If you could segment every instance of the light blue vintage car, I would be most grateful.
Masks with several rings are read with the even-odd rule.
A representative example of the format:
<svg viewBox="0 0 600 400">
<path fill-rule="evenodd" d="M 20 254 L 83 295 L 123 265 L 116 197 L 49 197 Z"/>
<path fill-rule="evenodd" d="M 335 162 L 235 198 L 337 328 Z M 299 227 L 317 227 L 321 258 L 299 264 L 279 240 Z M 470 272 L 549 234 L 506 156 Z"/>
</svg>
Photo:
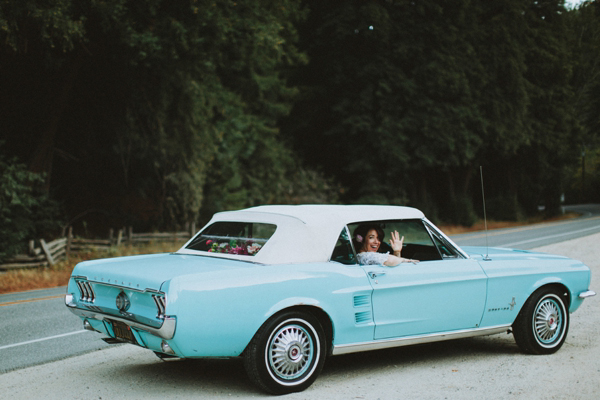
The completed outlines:
<svg viewBox="0 0 600 400">
<path fill-rule="evenodd" d="M 149 349 L 162 358 L 242 357 L 250 379 L 264 390 L 276 394 L 300 391 L 311 385 L 323 367 L 326 356 L 512 331 L 519 347 L 526 353 L 547 354 L 557 351 L 564 343 L 569 325 L 569 315 L 595 292 L 589 291 L 590 271 L 582 262 L 558 256 L 510 249 L 460 248 L 414 208 L 389 206 L 303 205 L 299 206 L 263 206 L 237 211 L 217 213 L 199 233 L 175 253 L 128 257 L 82 262 L 75 267 L 67 288 L 66 303 L 68 309 L 81 318 L 85 328 L 107 335 L 107 342 L 127 342 Z M 357 233 L 366 226 L 375 226 L 387 239 L 397 230 L 404 238 L 400 257 L 421 262 L 406 262 L 392 268 L 381 264 L 358 265 L 357 260 L 363 237 Z M 378 238 L 377 252 L 393 252 L 382 236 Z"/>
</svg>

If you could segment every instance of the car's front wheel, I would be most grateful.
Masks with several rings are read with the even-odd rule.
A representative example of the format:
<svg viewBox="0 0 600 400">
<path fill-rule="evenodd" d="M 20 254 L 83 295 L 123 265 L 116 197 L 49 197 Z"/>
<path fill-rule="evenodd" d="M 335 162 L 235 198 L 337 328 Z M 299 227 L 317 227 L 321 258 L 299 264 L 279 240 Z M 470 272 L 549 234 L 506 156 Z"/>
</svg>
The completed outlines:
<svg viewBox="0 0 600 400">
<path fill-rule="evenodd" d="M 302 391 L 312 384 L 320 372 L 324 364 L 326 349 L 326 343 L 323 328 L 317 319 L 309 313 L 292 311 L 275 316 L 264 324 L 255 335 L 245 352 L 244 363 L 247 372 L 251 380 L 262 389 L 272 394 L 283 394 Z"/>
<path fill-rule="evenodd" d="M 513 326 L 513 334 L 516 341 L 521 350 L 527 353 L 534 354 L 551 354 L 557 351 L 563 344 L 566 338 L 569 324 L 569 313 L 564 300 L 559 291 L 552 288 L 542 288 L 537 291 L 527 300 L 522 309 Z"/>
</svg>

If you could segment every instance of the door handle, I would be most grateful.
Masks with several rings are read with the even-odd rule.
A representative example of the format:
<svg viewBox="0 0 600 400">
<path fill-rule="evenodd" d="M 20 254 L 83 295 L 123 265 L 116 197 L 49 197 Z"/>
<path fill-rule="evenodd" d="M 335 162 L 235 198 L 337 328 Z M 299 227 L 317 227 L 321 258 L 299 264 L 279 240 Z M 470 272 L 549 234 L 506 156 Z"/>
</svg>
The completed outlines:
<svg viewBox="0 0 600 400">
<path fill-rule="evenodd" d="M 369 272 L 368 275 L 373 279 L 374 279 L 381 276 L 385 275 L 385 272 Z"/>
</svg>

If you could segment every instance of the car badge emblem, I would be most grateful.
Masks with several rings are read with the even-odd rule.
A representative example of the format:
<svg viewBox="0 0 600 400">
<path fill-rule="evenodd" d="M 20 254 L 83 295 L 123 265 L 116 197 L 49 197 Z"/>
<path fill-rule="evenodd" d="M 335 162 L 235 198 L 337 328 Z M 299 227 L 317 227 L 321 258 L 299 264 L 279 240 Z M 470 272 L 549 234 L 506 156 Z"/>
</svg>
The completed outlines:
<svg viewBox="0 0 600 400">
<path fill-rule="evenodd" d="M 116 306 L 119 311 L 124 312 L 128 310 L 130 306 L 130 301 L 128 297 L 124 291 L 122 291 L 117 295 L 116 300 Z"/>
</svg>

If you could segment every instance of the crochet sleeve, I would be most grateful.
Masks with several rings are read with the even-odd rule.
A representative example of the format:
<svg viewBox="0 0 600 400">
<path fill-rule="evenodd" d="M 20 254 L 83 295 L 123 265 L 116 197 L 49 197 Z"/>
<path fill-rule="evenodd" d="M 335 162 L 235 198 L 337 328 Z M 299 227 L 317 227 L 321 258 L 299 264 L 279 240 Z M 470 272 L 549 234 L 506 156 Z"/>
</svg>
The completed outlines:
<svg viewBox="0 0 600 400">
<path fill-rule="evenodd" d="M 388 260 L 389 252 L 384 254 L 375 252 L 362 252 L 357 255 L 359 264 L 364 265 L 383 265 L 384 262 Z"/>
</svg>

